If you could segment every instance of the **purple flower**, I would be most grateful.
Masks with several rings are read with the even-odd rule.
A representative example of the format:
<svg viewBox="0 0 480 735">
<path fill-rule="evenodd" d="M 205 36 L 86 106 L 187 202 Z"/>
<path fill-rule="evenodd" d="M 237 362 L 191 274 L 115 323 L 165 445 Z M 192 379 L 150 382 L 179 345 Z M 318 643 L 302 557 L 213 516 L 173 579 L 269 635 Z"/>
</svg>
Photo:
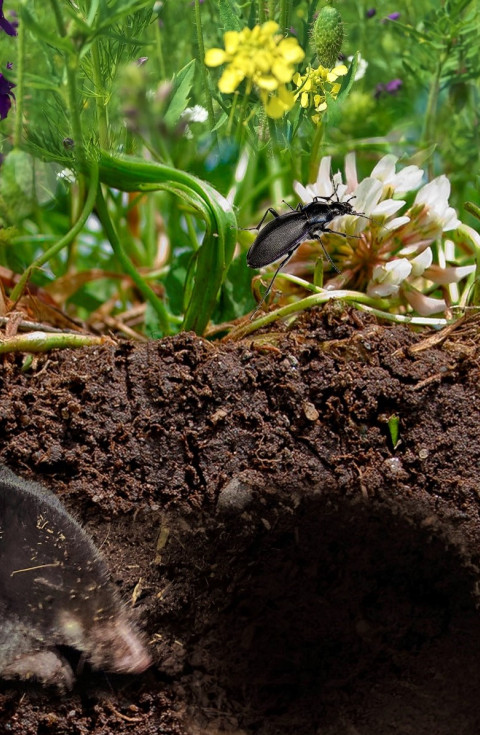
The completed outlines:
<svg viewBox="0 0 480 735">
<path fill-rule="evenodd" d="M 399 19 L 400 17 L 400 12 L 396 12 L 389 14 L 387 17 L 388 20 L 390 20 L 394 21 Z"/>
<path fill-rule="evenodd" d="M 13 63 L 11 62 L 7 62 L 6 66 L 7 70 L 11 70 L 13 67 Z"/>
<path fill-rule="evenodd" d="M 370 18 L 374 16 L 376 14 L 376 10 L 375 8 L 371 8 L 367 10 L 365 14 L 366 16 L 366 18 Z"/>
<path fill-rule="evenodd" d="M 4 30 L 8 35 L 12 36 L 16 36 L 17 32 L 13 24 L 8 21 L 4 16 L 3 9 L 3 0 L 0 0 L 0 28 Z"/>
<path fill-rule="evenodd" d="M 12 98 L 15 99 L 13 92 L 11 91 L 16 85 L 10 82 L 0 73 L 0 121 L 6 118 L 11 107 L 12 101 L 11 103 Z"/>
<path fill-rule="evenodd" d="M 384 92 L 392 95 L 397 93 L 403 85 L 403 81 L 397 78 L 390 81 L 386 83 L 381 83 L 377 84 L 374 94 L 375 99 L 379 99 Z"/>
<path fill-rule="evenodd" d="M 402 86 L 403 85 L 403 81 L 402 80 L 397 78 L 390 81 L 385 85 L 385 91 L 390 94 L 396 94 Z"/>
</svg>

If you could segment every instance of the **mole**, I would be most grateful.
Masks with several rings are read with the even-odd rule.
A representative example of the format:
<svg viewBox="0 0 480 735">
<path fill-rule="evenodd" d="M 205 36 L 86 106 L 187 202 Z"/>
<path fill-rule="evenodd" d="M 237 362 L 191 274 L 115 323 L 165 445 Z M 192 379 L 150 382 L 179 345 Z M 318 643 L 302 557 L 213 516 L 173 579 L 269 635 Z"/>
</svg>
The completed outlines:
<svg viewBox="0 0 480 735">
<path fill-rule="evenodd" d="M 110 578 L 106 564 L 87 534 L 66 510 L 54 494 L 39 484 L 21 479 L 6 467 L 0 465 L 0 678 L 9 679 L 33 680 L 63 692 L 72 688 L 75 677 L 72 667 L 63 654 L 62 647 L 74 648 L 81 654 L 78 669 L 87 661 L 92 668 L 117 673 L 140 673 L 151 665 L 151 658 L 128 615 L 117 590 Z"/>
</svg>

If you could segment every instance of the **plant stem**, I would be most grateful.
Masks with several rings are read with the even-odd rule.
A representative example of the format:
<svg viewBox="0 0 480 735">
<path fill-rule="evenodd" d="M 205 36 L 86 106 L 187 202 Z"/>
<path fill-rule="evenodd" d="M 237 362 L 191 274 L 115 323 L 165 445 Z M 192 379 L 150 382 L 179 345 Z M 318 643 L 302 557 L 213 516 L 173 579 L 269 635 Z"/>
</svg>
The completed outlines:
<svg viewBox="0 0 480 735">
<path fill-rule="evenodd" d="M 75 143 L 77 154 L 80 160 L 84 161 L 83 140 L 77 95 L 77 84 L 76 75 L 78 67 L 78 58 L 75 50 L 72 45 L 71 50 L 67 55 L 66 62 L 67 90 L 69 109 L 72 127 L 72 136 Z M 58 29 L 60 36 L 65 37 L 67 32 L 58 0 L 50 0 L 54 13 Z"/>
<path fill-rule="evenodd" d="M 16 114 L 13 143 L 15 148 L 19 148 L 22 142 L 23 122 L 24 90 L 25 60 L 25 56 L 26 46 L 25 42 L 26 32 L 24 22 L 20 22 L 18 29 L 18 46 L 17 69 L 17 78 L 15 94 L 16 100 Z"/>
<path fill-rule="evenodd" d="M 258 0 L 257 4 L 258 16 L 258 20 L 261 25 L 266 20 L 265 11 L 264 0 Z"/>
<path fill-rule="evenodd" d="M 97 115 L 97 123 L 99 135 L 99 141 L 101 147 L 108 150 L 109 146 L 108 133 L 108 119 L 106 102 L 103 90 L 103 75 L 101 71 L 99 38 L 98 36 L 93 40 L 91 48 L 93 76 L 95 92 L 95 100 Z"/>
<path fill-rule="evenodd" d="M 216 124 L 212 99 L 209 88 L 207 74 L 204 61 L 205 53 L 203 38 L 203 33 L 201 19 L 200 4 L 199 0 L 195 0 L 195 19 L 197 34 L 198 62 L 203 85 L 207 109 L 208 111 L 210 126 L 212 131 Z M 214 134 L 215 139 L 216 141 L 216 134 Z"/>
<path fill-rule="evenodd" d="M 324 130 L 324 125 L 320 122 L 317 126 L 315 131 L 310 158 L 309 167 L 308 182 L 311 183 L 315 182 L 318 174 L 318 169 L 320 161 L 320 153 Z"/>
<path fill-rule="evenodd" d="M 443 54 L 437 61 L 436 66 L 430 86 L 426 109 L 422 134 L 422 146 L 426 148 L 434 142 L 435 134 L 435 123 L 437 111 L 437 105 L 440 86 L 440 81 L 444 60 Z M 431 181 L 434 173 L 433 168 L 433 157 L 430 157 L 427 168 L 428 172 L 428 177 Z"/>
<path fill-rule="evenodd" d="M 158 18 L 155 27 L 156 52 L 156 57 L 158 60 L 160 76 L 162 80 L 166 79 L 166 70 L 164 57 L 163 50 L 163 46 L 160 26 Z"/>
<path fill-rule="evenodd" d="M 90 172 L 90 183 L 86 200 L 82 211 L 78 219 L 73 226 L 61 239 L 35 260 L 31 264 L 23 274 L 10 294 L 10 299 L 15 303 L 21 296 L 33 270 L 39 268 L 47 262 L 59 252 L 75 238 L 82 228 L 93 209 L 98 186 L 99 174 L 97 165 L 92 165 Z"/>
<path fill-rule="evenodd" d="M 96 206 L 98 216 L 115 254 L 125 273 L 128 274 L 142 295 L 152 306 L 158 316 L 160 328 L 165 336 L 170 332 L 168 313 L 164 304 L 137 271 L 126 254 L 113 226 L 103 194 L 100 185 L 97 190 Z"/>
<path fill-rule="evenodd" d="M 445 326 L 448 322 L 445 318 L 414 317 L 416 316 L 394 314 L 377 308 L 379 303 L 386 303 L 381 300 L 375 299 L 363 293 L 349 290 L 339 290 L 333 291 L 319 290 L 319 292 L 269 313 L 253 321 L 244 322 L 229 333 L 228 339 L 239 339 L 281 318 L 285 318 L 314 306 L 318 306 L 332 300 L 343 300 L 362 310 L 367 310 L 379 317 L 396 322 L 437 327 Z"/>
<path fill-rule="evenodd" d="M 280 4 L 279 23 L 281 31 L 285 31 L 287 27 L 287 10 L 288 12 L 287 4 L 287 0 L 280 0 Z"/>
</svg>

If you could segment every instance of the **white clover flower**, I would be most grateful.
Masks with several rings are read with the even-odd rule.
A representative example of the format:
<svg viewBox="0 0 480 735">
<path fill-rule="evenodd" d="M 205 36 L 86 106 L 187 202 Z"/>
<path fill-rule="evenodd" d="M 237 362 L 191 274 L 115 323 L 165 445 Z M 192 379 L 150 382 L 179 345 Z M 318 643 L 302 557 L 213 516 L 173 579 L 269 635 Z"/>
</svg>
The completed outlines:
<svg viewBox="0 0 480 735">
<path fill-rule="evenodd" d="M 413 309 L 422 316 L 427 317 L 443 312 L 446 308 L 446 303 L 444 299 L 438 299 L 426 296 L 426 295 L 414 289 L 410 289 L 405 292 L 405 298 Z"/>
<path fill-rule="evenodd" d="M 66 182 L 71 184 L 75 183 L 76 179 L 75 172 L 68 168 L 65 168 L 63 169 L 57 173 L 57 179 L 60 179 L 66 181 Z"/>
<path fill-rule="evenodd" d="M 460 224 L 455 211 L 448 203 L 451 187 L 449 180 L 445 175 L 441 175 L 425 185 L 417 194 L 413 207 L 422 205 L 428 209 L 428 213 L 431 218 L 437 220 L 443 231 L 456 229 Z"/>
<path fill-rule="evenodd" d="M 358 58 L 357 67 L 354 78 L 354 81 L 358 81 L 364 77 L 368 66 L 368 62 L 362 57 L 360 53 L 358 53 Z M 350 62 L 350 66 L 354 58 L 354 56 L 347 57 L 347 61 Z"/>
<path fill-rule="evenodd" d="M 433 259 L 433 254 L 430 246 L 422 252 L 410 261 L 412 268 L 412 275 L 417 277 L 422 275 L 426 269 L 430 267 L 432 263 Z"/>
<path fill-rule="evenodd" d="M 375 267 L 372 276 L 372 278 L 367 290 L 367 294 L 371 296 L 381 297 L 381 298 L 397 294 L 401 283 L 409 276 L 412 271 L 412 265 L 406 258 L 400 258 Z"/>
<path fill-rule="evenodd" d="M 205 122 L 208 118 L 208 114 L 207 109 L 200 105 L 194 105 L 196 106 L 186 108 L 181 115 L 182 120 L 189 122 Z"/>
<path fill-rule="evenodd" d="M 345 160 L 345 179 L 340 171 L 331 175 L 331 157 L 324 157 L 321 161 L 315 183 L 304 186 L 298 182 L 294 182 L 294 190 L 305 204 L 317 197 L 351 202 L 360 216 L 353 214 L 338 217 L 329 225 L 330 231 L 321 237 L 325 246 L 340 272 L 327 280 L 324 285 L 327 290 L 344 289 L 358 290 L 375 298 L 392 298 L 394 307 L 406 310 L 410 307 L 422 315 L 436 314 L 446 308 L 446 300 L 425 295 L 422 290 L 435 291 L 436 287 L 451 288 L 448 302 L 452 304 L 453 285 L 475 272 L 475 265 L 447 265 L 448 262 L 480 248 L 480 235 L 460 222 L 455 211 L 449 204 L 451 186 L 447 177 L 443 175 L 422 186 L 423 171 L 415 165 L 398 168 L 398 158 L 390 154 L 381 158 L 368 177 L 359 182 L 356 167 L 355 154 L 349 153 Z M 417 191 L 412 205 L 407 209 L 406 196 Z M 454 235 L 447 245 L 444 233 L 454 230 Z M 462 242 L 461 250 L 453 243 Z"/>
</svg>

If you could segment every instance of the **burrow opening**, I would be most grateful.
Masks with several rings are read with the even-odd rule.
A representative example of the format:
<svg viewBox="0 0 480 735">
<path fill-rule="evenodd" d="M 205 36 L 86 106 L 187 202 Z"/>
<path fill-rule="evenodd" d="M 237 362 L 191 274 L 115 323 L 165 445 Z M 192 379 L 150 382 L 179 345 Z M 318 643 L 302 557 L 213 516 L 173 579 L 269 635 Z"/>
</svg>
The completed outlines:
<svg viewBox="0 0 480 735">
<path fill-rule="evenodd" d="M 342 502 L 313 498 L 303 500 L 297 508 L 278 506 L 273 514 L 263 505 L 239 516 L 229 515 L 210 531 L 194 529 L 187 544 L 183 526 L 182 547 L 190 586 L 181 626 L 174 633 L 186 650 L 181 685 L 189 703 L 186 721 L 191 733 L 240 732 L 249 735 L 386 735 L 390 733 L 479 735 L 480 727 L 480 620 L 472 595 L 473 577 L 444 535 L 405 512 L 372 502 Z M 171 573 L 181 577 L 175 541 L 168 554 L 177 566 Z"/>
</svg>

